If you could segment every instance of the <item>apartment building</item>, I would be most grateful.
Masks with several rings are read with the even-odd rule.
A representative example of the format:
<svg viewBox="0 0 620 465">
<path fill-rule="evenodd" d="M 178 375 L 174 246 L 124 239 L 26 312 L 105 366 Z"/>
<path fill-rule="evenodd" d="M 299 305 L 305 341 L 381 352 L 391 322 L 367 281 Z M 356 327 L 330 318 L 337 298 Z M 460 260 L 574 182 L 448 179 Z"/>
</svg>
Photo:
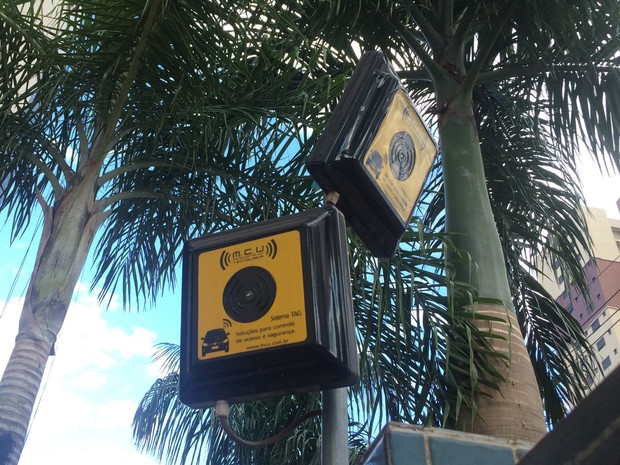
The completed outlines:
<svg viewBox="0 0 620 465">
<path fill-rule="evenodd" d="M 593 243 L 593 258 L 584 263 L 584 269 L 589 283 L 589 301 L 571 285 L 566 282 L 557 263 L 549 264 L 546 276 L 539 280 L 543 285 L 556 299 L 562 306 L 566 307 L 582 326 L 590 342 L 598 353 L 604 376 L 620 364 L 620 219 L 609 218 L 603 209 L 589 208 L 586 212 L 587 223 Z M 617 203 L 620 213 L 620 198 Z"/>
</svg>

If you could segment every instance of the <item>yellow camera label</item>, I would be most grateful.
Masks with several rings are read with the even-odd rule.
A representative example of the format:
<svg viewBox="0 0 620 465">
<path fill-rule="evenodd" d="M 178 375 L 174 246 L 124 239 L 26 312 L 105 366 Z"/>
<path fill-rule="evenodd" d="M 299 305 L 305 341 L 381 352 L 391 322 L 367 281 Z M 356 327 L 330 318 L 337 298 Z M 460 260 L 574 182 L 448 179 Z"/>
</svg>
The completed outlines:
<svg viewBox="0 0 620 465">
<path fill-rule="evenodd" d="M 403 222 L 408 222 L 414 206 L 421 191 L 427 175 L 431 168 L 437 152 L 437 147 L 406 93 L 400 88 L 394 95 L 387 112 L 369 149 L 363 157 L 363 166 L 371 179 L 397 213 Z"/>
<path fill-rule="evenodd" d="M 299 231 L 294 230 L 201 253 L 198 258 L 198 288 L 197 355 L 199 360 L 203 360 L 302 342 L 307 339 L 307 326 L 300 237 Z"/>
</svg>

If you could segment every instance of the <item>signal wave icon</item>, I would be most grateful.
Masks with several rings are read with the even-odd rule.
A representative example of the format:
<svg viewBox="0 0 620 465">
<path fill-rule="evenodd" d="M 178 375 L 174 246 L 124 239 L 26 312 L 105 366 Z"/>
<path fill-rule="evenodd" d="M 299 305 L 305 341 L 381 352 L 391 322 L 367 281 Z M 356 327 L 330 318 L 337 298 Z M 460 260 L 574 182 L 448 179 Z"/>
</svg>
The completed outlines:
<svg viewBox="0 0 620 465">
<path fill-rule="evenodd" d="M 231 260 L 231 254 L 225 250 L 221 253 L 220 260 L 220 265 L 222 269 L 226 269 L 230 264 Z"/>
<path fill-rule="evenodd" d="M 272 239 L 267 243 L 266 248 L 266 253 L 270 258 L 275 259 L 277 252 L 277 245 L 274 239 Z"/>
<path fill-rule="evenodd" d="M 232 264 L 230 263 L 240 263 L 267 257 L 275 260 L 278 250 L 277 242 L 273 239 L 271 239 L 266 243 L 265 243 L 251 247 L 247 247 L 236 249 L 230 251 L 227 249 L 223 250 L 220 256 L 220 267 L 224 270 Z"/>
<path fill-rule="evenodd" d="M 226 318 L 223 318 L 222 323 L 223 328 L 228 328 L 232 325 L 230 320 Z"/>
</svg>

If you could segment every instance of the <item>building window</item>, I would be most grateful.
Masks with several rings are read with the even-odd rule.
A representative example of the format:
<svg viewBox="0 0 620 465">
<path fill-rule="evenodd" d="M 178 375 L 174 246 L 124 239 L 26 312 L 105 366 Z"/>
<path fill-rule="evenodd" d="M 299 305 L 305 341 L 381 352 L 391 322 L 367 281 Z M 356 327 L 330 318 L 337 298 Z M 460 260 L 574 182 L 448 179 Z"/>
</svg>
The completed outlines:
<svg viewBox="0 0 620 465">
<path fill-rule="evenodd" d="M 602 362 L 602 366 L 604 370 L 608 369 L 611 365 L 611 361 L 609 356 L 607 356 Z"/>
<path fill-rule="evenodd" d="M 596 319 L 595 319 L 591 326 L 592 330 L 592 332 L 594 332 L 600 328 L 600 323 L 598 318 Z"/>
<path fill-rule="evenodd" d="M 604 337 L 602 337 L 596 342 L 596 346 L 599 351 L 606 345 Z"/>
</svg>

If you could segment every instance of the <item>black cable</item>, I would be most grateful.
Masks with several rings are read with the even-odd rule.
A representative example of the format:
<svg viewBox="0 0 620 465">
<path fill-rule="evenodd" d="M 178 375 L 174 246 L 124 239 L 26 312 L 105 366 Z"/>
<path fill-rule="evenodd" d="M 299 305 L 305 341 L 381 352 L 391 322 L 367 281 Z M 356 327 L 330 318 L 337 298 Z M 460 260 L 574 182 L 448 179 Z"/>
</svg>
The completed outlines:
<svg viewBox="0 0 620 465">
<path fill-rule="evenodd" d="M 609 298 L 594 312 L 593 311 L 593 315 L 602 310 L 603 308 L 608 309 L 607 305 L 614 297 L 620 293 L 620 288 Z M 603 327 L 603 325 L 613 317 L 615 312 L 612 312 L 606 319 L 601 322 L 600 323 L 599 327 Z M 618 320 L 612 325 L 607 329 L 610 329 L 614 327 L 620 320 Z M 593 325 L 591 324 L 587 327 L 589 328 Z M 594 342 L 593 344 L 590 344 L 590 346 L 594 346 Z M 593 330 L 592 334 L 594 334 L 595 330 Z M 616 312 L 620 310 L 616 309 Z M 596 332 L 599 329 L 597 328 Z"/>
<path fill-rule="evenodd" d="M 315 416 L 321 415 L 322 411 L 320 410 L 314 410 L 304 414 L 297 418 L 291 423 L 278 433 L 266 439 L 258 441 L 249 441 L 242 438 L 233 430 L 228 421 L 229 405 L 223 401 L 218 401 L 216 408 L 216 416 L 218 417 L 223 428 L 231 439 L 244 446 L 252 448 L 260 448 L 275 444 L 277 442 L 284 439 L 288 436 L 300 425 L 309 419 Z"/>
</svg>

